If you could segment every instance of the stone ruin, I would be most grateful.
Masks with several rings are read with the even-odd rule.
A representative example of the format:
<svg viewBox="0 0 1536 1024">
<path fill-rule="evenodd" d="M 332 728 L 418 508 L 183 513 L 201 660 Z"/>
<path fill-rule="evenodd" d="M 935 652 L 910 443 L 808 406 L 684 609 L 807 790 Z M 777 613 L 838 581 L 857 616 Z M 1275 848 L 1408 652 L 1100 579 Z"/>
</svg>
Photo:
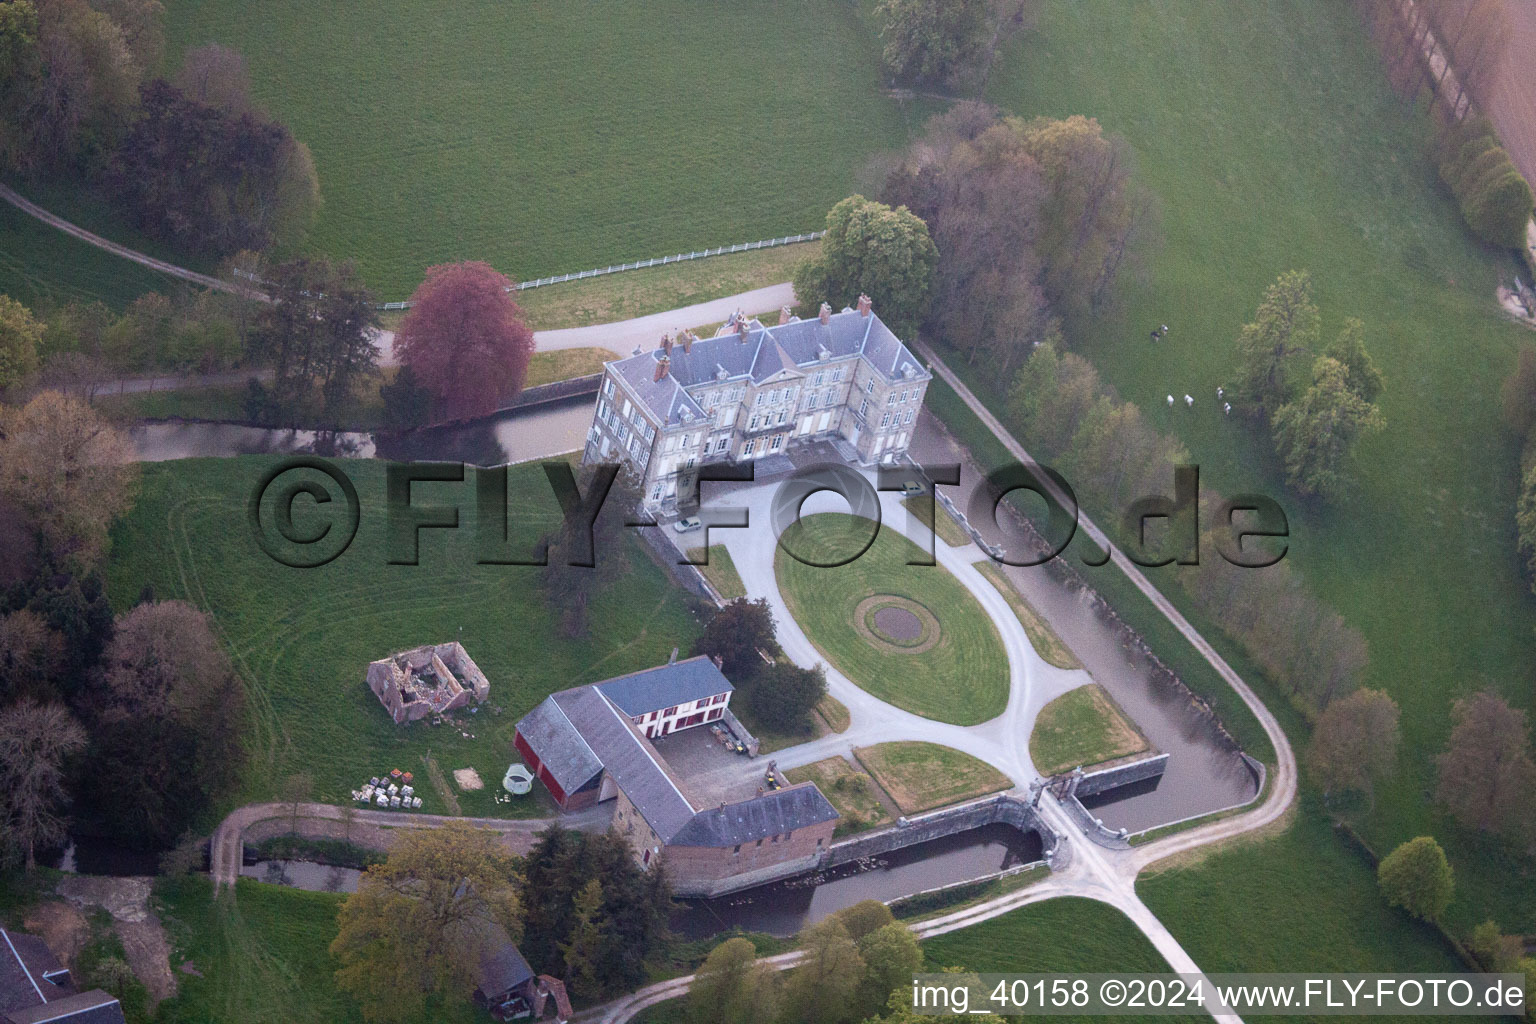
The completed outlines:
<svg viewBox="0 0 1536 1024">
<path fill-rule="evenodd" d="M 488 697 L 489 682 L 458 641 L 437 645 L 427 645 L 370 663 L 365 681 L 397 725 L 409 723 L 430 715 L 441 715 L 469 705 L 472 700 L 478 705 Z"/>
</svg>

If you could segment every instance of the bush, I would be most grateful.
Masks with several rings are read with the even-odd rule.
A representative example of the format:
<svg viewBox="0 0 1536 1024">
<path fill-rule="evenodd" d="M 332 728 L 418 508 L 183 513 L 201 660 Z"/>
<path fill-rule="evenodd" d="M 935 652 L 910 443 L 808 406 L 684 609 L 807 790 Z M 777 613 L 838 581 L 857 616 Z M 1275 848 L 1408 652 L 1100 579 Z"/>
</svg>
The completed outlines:
<svg viewBox="0 0 1536 1024">
<path fill-rule="evenodd" d="M 1490 244 L 1506 248 L 1523 248 L 1526 226 L 1532 215 L 1533 199 L 1530 187 L 1517 170 L 1486 119 L 1477 117 L 1451 127 L 1442 138 L 1436 153 L 1441 177 L 1456 196 L 1465 222 L 1473 233 Z"/>
<path fill-rule="evenodd" d="M 1443 850 L 1432 837 L 1421 836 L 1400 845 L 1381 862 L 1378 868 L 1378 879 L 1382 895 L 1390 905 L 1401 907 L 1414 916 L 1427 921 L 1437 920 L 1449 905 L 1454 889 L 1453 873 Z"/>
<path fill-rule="evenodd" d="M 1533 211 L 1533 196 L 1530 186 L 1509 161 L 1506 154 L 1504 171 L 1481 185 L 1476 192 L 1465 201 L 1463 209 L 1469 225 L 1478 236 L 1492 244 L 1511 249 L 1522 249 L 1526 236 L 1526 228 Z"/>
</svg>

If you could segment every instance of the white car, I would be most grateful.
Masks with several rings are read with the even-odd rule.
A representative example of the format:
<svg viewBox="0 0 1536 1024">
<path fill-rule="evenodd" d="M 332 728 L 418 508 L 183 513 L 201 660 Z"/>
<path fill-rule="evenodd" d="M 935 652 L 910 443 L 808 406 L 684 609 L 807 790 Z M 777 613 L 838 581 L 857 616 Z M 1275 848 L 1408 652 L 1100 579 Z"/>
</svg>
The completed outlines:
<svg viewBox="0 0 1536 1024">
<path fill-rule="evenodd" d="M 692 531 L 701 527 L 701 520 L 696 516 L 690 516 L 678 520 L 673 525 L 673 529 L 680 534 Z"/>
<path fill-rule="evenodd" d="M 907 480 L 902 483 L 901 492 L 904 496 L 910 497 L 925 493 L 925 489 L 921 484 L 914 480 Z"/>
</svg>

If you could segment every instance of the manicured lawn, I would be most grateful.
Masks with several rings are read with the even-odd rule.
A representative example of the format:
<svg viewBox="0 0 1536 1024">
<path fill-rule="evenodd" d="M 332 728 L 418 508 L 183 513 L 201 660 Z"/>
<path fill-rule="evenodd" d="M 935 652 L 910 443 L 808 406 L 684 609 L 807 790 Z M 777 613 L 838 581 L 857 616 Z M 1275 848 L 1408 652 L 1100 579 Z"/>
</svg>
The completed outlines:
<svg viewBox="0 0 1536 1024">
<path fill-rule="evenodd" d="M 302 0 L 276 0 L 255 11 L 237 0 L 171 0 L 165 16 L 172 64 L 186 48 L 216 40 L 247 56 L 257 99 L 313 150 L 325 203 L 307 246 L 357 260 L 365 278 L 386 300 L 407 298 L 429 264 L 481 258 L 518 280 L 817 229 L 829 207 L 850 192 L 869 153 L 903 144 L 909 126 L 933 106 L 903 105 L 880 94 L 879 41 L 856 6 L 758 0 L 724 6 L 689 0 L 636 5 L 511 5 L 495 0 L 446 0 L 424 17 L 421 6 L 400 0 L 337 6 L 320 18 Z M 750 39 L 750 71 L 726 55 Z"/>
<path fill-rule="evenodd" d="M 1048 663 L 1062 669 L 1077 669 L 1082 667 L 1075 655 L 1050 625 L 1024 598 L 1004 574 L 998 565 L 990 561 L 977 562 L 977 569 L 1007 600 L 1038 654 Z"/>
<path fill-rule="evenodd" d="M 815 710 L 827 724 L 832 732 L 839 733 L 845 732 L 851 724 L 851 718 L 848 708 L 841 702 L 829 695 L 825 695 L 817 704 Z"/>
<path fill-rule="evenodd" d="M 884 743 L 856 749 L 854 755 L 875 780 L 889 795 L 903 813 L 908 815 L 958 802 L 1012 787 L 1011 780 L 989 764 L 960 751 L 932 743 L 904 741 Z"/>
<path fill-rule="evenodd" d="M 314 776 L 319 799 L 336 800 L 379 771 L 397 767 L 423 775 L 429 755 L 447 776 L 463 766 L 477 768 L 488 789 L 458 798 L 467 814 L 536 815 L 546 806 L 537 799 L 496 806 L 489 797 L 515 753 L 510 745 L 517 718 L 554 690 L 663 663 L 674 646 L 687 648 L 700 629 L 684 594 L 635 542 L 624 545 L 613 584 L 592 598 L 589 637 L 566 637 L 543 596 L 536 567 L 476 565 L 474 483 L 414 485 L 414 505 L 456 502 L 462 510 L 460 531 L 422 530 L 419 566 L 386 564 L 384 464 L 370 461 L 335 461 L 356 484 L 362 506 L 361 527 L 348 552 L 322 568 L 296 569 L 276 564 L 258 548 L 246 523 L 245 501 L 271 457 L 147 464 L 137 506 L 115 533 L 108 590 L 122 609 L 149 583 L 158 598 L 184 598 L 211 612 L 247 687 L 249 765 L 229 805 L 271 798 L 283 776 L 300 770 Z M 492 683 L 488 702 L 476 714 L 460 716 L 462 729 L 423 723 L 396 728 L 363 682 L 367 664 L 403 648 L 460 639 Z M 526 497 L 511 510 L 511 537 L 526 548 L 556 521 L 556 502 L 537 464 L 512 468 L 509 491 Z M 443 810 L 434 787 L 422 785 L 423 809 Z M 316 515 L 300 501 L 298 520 Z"/>
<path fill-rule="evenodd" d="M 1143 875 L 1137 886 L 1139 894 L 1204 970 L 1213 972 L 1394 971 L 1460 971 L 1466 968 L 1432 929 L 1389 907 L 1378 896 L 1374 870 L 1362 856 L 1339 841 L 1309 796 L 1302 803 L 1301 812 L 1282 834 L 1256 842 L 1243 842 L 1215 851 L 1193 865 Z"/>
<path fill-rule="evenodd" d="M 837 826 L 838 834 L 843 835 L 883 825 L 891 821 L 891 815 L 881 801 L 873 779 L 841 756 L 836 756 L 786 771 L 784 776 L 794 783 L 814 781 L 842 817 Z"/>
<path fill-rule="evenodd" d="M 973 926 L 923 941 L 926 971 L 955 966 L 979 972 L 1008 973 L 1165 973 L 1171 969 L 1153 946 L 1119 910 L 1098 902 L 1079 898 L 1061 898 L 1030 905 Z M 1135 1018 L 1050 1016 L 1048 1020 L 1098 1022 Z M 1210 1020 L 1207 1016 L 1164 1017 L 1160 1020 Z"/>
<path fill-rule="evenodd" d="M 155 892 L 173 948 L 171 962 L 177 966 L 189 959 L 201 976 L 178 973 L 179 996 L 161 1006 L 159 1020 L 174 1024 L 361 1024 L 363 1018 L 357 1005 L 334 985 L 334 972 L 338 966 L 327 950 L 336 933 L 336 915 L 344 897 L 240 880 L 233 895 L 214 900 L 205 875 L 161 880 Z M 489 1020 L 466 1001 L 430 1006 L 421 1022 L 466 1022 Z"/>
<path fill-rule="evenodd" d="M 809 242 L 738 253 L 733 253 L 519 291 L 516 298 L 534 328 L 544 330 L 613 322 L 670 310 L 787 281 L 797 264 L 819 252 L 820 242 Z"/>
<path fill-rule="evenodd" d="M 707 549 L 693 548 L 688 551 L 688 559 L 697 562 L 707 558 L 707 564 L 701 564 L 697 567 L 720 595 L 728 601 L 740 597 L 746 596 L 746 590 L 729 552 L 724 545 L 710 545 Z"/>
<path fill-rule="evenodd" d="M 525 387 L 533 387 L 567 379 L 601 373 L 604 362 L 617 358 L 615 354 L 607 349 L 593 347 L 558 350 L 535 353 L 530 361 Z"/>
<path fill-rule="evenodd" d="M 852 681 L 882 699 L 919 715 L 963 725 L 977 724 L 999 715 L 1007 704 L 1008 664 L 1001 640 L 982 608 L 957 580 L 941 567 L 906 563 L 925 557 L 916 545 L 893 530 L 881 529 L 869 549 L 853 561 L 831 569 L 807 564 L 788 554 L 791 549 L 823 562 L 854 552 L 868 535 L 855 517 L 831 512 L 805 517 L 785 532 L 774 558 L 779 585 L 790 611 L 819 651 Z M 934 647 L 914 653 L 874 644 L 856 624 L 856 608 L 870 595 L 893 595 L 921 604 L 939 621 L 939 637 Z M 860 535 L 851 544 L 847 539 L 849 529 Z"/>
<path fill-rule="evenodd" d="M 1124 278 L 1117 306 L 1074 340 L 1121 394 L 1186 443 L 1207 484 L 1227 494 L 1256 491 L 1280 498 L 1291 522 L 1290 561 L 1313 589 L 1367 636 L 1372 659 L 1364 683 L 1390 691 L 1402 705 L 1403 770 L 1378 793 L 1364 833 L 1379 852 L 1418 834 L 1434 834 L 1448 847 L 1463 895 L 1450 914 L 1462 929 L 1489 915 L 1526 932 L 1536 927 L 1536 887 L 1507 884 L 1519 867 L 1508 854 L 1461 831 L 1423 797 L 1434 784 L 1433 759 L 1447 739 L 1451 701 L 1490 685 L 1521 707 L 1531 708 L 1530 666 L 1536 663 L 1536 605 L 1517 571 L 1512 521 L 1517 452 L 1498 424 L 1498 387 L 1526 333 L 1502 320 L 1491 296 L 1512 262 L 1472 243 L 1426 155 L 1427 118 L 1391 97 L 1377 58 L 1352 6 L 1287 0 L 1224 6 L 1174 0 L 1128 8 L 1107 0 L 1058 2 L 1044 6 L 1037 33 L 1022 36 L 994 73 L 989 98 L 1024 115 L 1090 114 L 1132 142 L 1142 179 L 1158 200 L 1163 245 L 1148 257 L 1144 279 Z M 1331 503 L 1303 503 L 1285 491 L 1265 432 L 1219 414 L 1214 389 L 1233 380 L 1235 338 L 1266 284 L 1291 267 L 1310 268 L 1329 339 L 1351 314 L 1366 321 L 1366 343 L 1383 372 L 1386 430 L 1359 446 L 1359 485 Z M 1167 409 L 1161 398 L 1167 392 L 1196 395 L 1195 409 Z M 971 385 L 1001 409 L 999 392 L 976 373 Z M 1146 341 L 1147 327 L 1162 322 L 1172 330 L 1156 347 Z M 1089 509 L 1105 519 L 1123 510 Z"/>
<path fill-rule="evenodd" d="M 952 547 L 963 547 L 971 543 L 971 539 L 945 510 L 935 502 L 930 507 L 930 500 L 926 497 L 905 498 L 902 503 L 905 509 L 931 530 L 936 532 L 939 538 Z"/>
<path fill-rule="evenodd" d="M 1030 741 L 1030 756 L 1038 772 L 1046 777 L 1080 766 L 1090 766 L 1147 750 L 1148 742 L 1102 688 L 1096 684 L 1089 683 L 1052 700 L 1038 714 Z"/>
</svg>

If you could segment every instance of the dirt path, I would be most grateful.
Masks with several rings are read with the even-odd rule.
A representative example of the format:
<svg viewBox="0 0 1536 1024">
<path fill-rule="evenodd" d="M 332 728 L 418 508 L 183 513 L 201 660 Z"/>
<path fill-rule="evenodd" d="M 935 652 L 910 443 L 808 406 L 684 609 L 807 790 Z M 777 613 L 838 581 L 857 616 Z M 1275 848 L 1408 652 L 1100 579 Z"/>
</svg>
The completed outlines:
<svg viewBox="0 0 1536 1024">
<path fill-rule="evenodd" d="M 151 1007 L 176 994 L 177 984 L 169 964 L 170 947 L 161 923 L 149 905 L 153 878 L 68 875 L 57 886 L 57 893 L 77 908 L 103 908 L 113 917 L 113 931 L 123 944 L 129 966 L 148 991 Z"/>
</svg>

